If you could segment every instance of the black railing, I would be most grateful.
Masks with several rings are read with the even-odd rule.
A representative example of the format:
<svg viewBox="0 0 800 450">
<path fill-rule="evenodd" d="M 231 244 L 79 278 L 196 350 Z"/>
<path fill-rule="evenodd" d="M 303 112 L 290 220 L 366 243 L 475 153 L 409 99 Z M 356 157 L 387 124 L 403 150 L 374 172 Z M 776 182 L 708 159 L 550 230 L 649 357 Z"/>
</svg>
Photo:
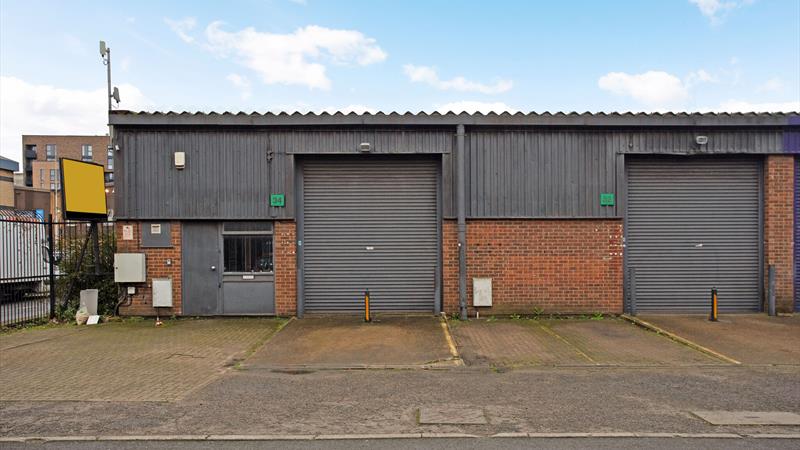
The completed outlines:
<svg viewBox="0 0 800 450">
<path fill-rule="evenodd" d="M 113 314 L 116 308 L 117 291 L 113 281 L 113 257 L 116 247 L 113 222 L 81 221 L 56 222 L 42 219 L 33 212 L 2 209 L 0 213 L 0 327 L 39 321 L 45 321 L 59 317 L 68 318 L 77 310 L 80 290 L 93 288 L 99 290 L 99 314 Z"/>
</svg>

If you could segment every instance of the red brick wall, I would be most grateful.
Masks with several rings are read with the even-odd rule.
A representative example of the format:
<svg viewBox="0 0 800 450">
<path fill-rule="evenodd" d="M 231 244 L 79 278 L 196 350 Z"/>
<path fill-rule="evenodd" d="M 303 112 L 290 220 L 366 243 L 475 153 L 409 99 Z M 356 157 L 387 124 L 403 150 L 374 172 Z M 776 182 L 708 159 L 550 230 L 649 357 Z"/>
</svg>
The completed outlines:
<svg viewBox="0 0 800 450">
<path fill-rule="evenodd" d="M 467 220 L 467 304 L 472 305 L 472 277 L 493 277 L 493 308 L 481 308 L 481 314 L 532 313 L 535 307 L 554 313 L 581 313 L 596 312 L 621 313 L 623 309 L 623 279 L 622 238 L 623 226 L 621 220 Z M 456 221 L 448 220 L 443 222 L 443 275 L 444 309 L 448 312 L 458 311 L 458 254 Z"/>
<path fill-rule="evenodd" d="M 792 155 L 771 155 L 766 158 L 764 180 L 765 178 L 764 203 L 765 271 L 772 265 L 777 268 L 776 287 L 776 304 L 779 312 L 791 312 L 793 308 L 793 233 L 794 221 L 793 217 L 794 173 L 794 160 Z M 765 292 L 767 292 L 768 275 L 764 272 Z"/>
<path fill-rule="evenodd" d="M 142 223 L 138 222 L 117 221 L 115 226 L 116 230 L 117 252 L 122 253 L 145 253 L 146 259 L 147 283 L 133 284 L 137 289 L 137 293 L 133 297 L 130 306 L 120 308 L 120 315 L 138 315 L 149 316 L 156 315 L 156 311 L 152 306 L 152 278 L 172 277 L 173 308 L 159 308 L 159 315 L 181 315 L 182 274 L 181 267 L 181 232 L 180 221 L 171 221 L 171 238 L 172 248 L 141 248 L 141 229 Z M 134 232 L 133 240 L 123 240 L 122 230 L 124 225 L 132 225 Z M 171 265 L 166 264 L 167 259 L 171 259 Z"/>
<path fill-rule="evenodd" d="M 296 315 L 297 299 L 296 280 L 296 227 L 295 222 L 285 221 L 276 221 L 274 230 L 275 248 L 274 262 L 275 270 L 275 300 L 276 314 L 282 316 Z"/>
</svg>

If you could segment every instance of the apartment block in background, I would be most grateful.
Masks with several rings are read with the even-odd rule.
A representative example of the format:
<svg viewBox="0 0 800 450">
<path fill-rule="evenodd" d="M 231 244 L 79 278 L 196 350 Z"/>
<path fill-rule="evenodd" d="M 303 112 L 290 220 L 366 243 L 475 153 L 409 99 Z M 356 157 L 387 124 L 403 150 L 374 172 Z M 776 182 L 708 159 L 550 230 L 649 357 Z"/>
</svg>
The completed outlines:
<svg viewBox="0 0 800 450">
<path fill-rule="evenodd" d="M 94 162 L 104 166 L 108 209 L 113 213 L 114 201 L 114 153 L 110 146 L 110 140 L 108 136 L 87 135 L 22 135 L 22 142 L 24 186 L 39 190 L 43 189 L 51 191 L 50 212 L 56 220 L 61 220 L 60 195 L 60 177 L 58 159 L 63 158 Z"/>
</svg>

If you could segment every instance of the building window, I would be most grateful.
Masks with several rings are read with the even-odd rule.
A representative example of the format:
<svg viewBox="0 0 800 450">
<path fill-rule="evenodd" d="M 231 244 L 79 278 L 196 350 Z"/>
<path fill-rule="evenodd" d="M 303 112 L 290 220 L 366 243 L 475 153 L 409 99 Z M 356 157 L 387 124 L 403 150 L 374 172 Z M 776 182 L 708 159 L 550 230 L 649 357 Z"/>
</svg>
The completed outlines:
<svg viewBox="0 0 800 450">
<path fill-rule="evenodd" d="M 39 187 L 44 187 L 44 169 L 40 168 L 39 174 L 40 176 L 40 180 Z"/>
<path fill-rule="evenodd" d="M 114 156 L 113 148 L 109 145 L 107 152 L 107 167 L 109 170 L 113 170 L 113 166 Z"/>
<path fill-rule="evenodd" d="M 224 272 L 229 273 L 273 273 L 273 247 L 272 224 L 267 222 L 228 222 L 223 225 L 223 238 Z"/>
<path fill-rule="evenodd" d="M 46 159 L 49 161 L 54 161 L 56 158 L 57 149 L 55 144 L 46 144 Z"/>
<path fill-rule="evenodd" d="M 53 182 L 56 180 L 56 169 L 50 169 L 50 181 Z"/>
<path fill-rule="evenodd" d="M 50 189 L 51 191 L 55 191 L 56 189 L 56 184 L 51 182 L 50 185 Z"/>
<path fill-rule="evenodd" d="M 105 181 L 106 183 L 110 183 L 114 181 L 114 176 L 113 172 L 106 172 L 105 175 Z"/>
<path fill-rule="evenodd" d="M 81 152 L 83 162 L 84 161 L 91 161 L 92 159 L 92 146 L 87 144 L 83 144 Z"/>
</svg>

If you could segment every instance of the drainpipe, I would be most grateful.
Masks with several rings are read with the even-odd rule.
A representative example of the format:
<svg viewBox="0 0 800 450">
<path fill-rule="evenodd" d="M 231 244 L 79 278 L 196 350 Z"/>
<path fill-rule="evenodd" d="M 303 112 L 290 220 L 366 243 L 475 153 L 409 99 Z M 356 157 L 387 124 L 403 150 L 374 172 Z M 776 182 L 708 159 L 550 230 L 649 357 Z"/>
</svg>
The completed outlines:
<svg viewBox="0 0 800 450">
<path fill-rule="evenodd" d="M 461 320 L 467 320 L 467 293 L 466 260 L 466 221 L 465 192 L 466 188 L 465 169 L 465 128 L 463 124 L 457 125 L 457 148 L 456 156 L 457 184 L 456 188 L 457 200 L 457 220 L 458 242 L 459 274 L 459 300 L 460 316 Z"/>
</svg>

